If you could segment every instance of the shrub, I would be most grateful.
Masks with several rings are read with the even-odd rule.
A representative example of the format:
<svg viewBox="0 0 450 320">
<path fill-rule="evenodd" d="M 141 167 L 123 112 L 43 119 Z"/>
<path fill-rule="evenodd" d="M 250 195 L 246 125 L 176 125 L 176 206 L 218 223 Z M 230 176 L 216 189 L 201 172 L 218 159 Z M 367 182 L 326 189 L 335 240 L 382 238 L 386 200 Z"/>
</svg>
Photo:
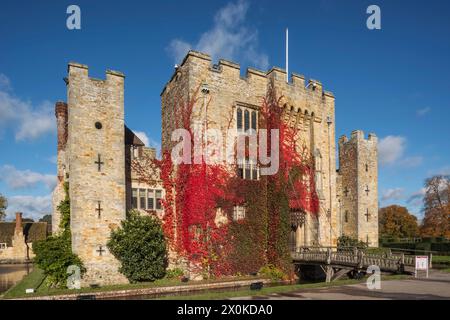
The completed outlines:
<svg viewBox="0 0 450 320">
<path fill-rule="evenodd" d="M 368 247 L 367 243 L 364 242 L 354 238 L 347 236 L 343 235 L 345 236 L 341 236 L 338 238 L 337 245 L 338 249 L 342 249 L 350 247 L 355 247 L 359 249 L 365 249 Z"/>
<path fill-rule="evenodd" d="M 180 277 L 184 276 L 184 271 L 182 269 L 178 268 L 173 268 L 175 269 L 171 269 L 167 270 L 166 274 L 166 278 L 169 279 L 171 279 L 182 278 Z"/>
<path fill-rule="evenodd" d="M 33 243 L 33 251 L 35 255 L 34 261 L 44 273 L 47 277 L 46 282 L 50 284 L 51 286 L 62 287 L 66 286 L 67 278 L 71 275 L 67 272 L 67 268 L 72 265 L 77 265 L 80 269 L 82 275 L 85 271 L 82 262 L 77 255 L 73 254 L 71 247 L 70 214 L 70 202 L 68 194 L 68 184 L 65 185 L 66 196 L 57 208 L 61 215 L 61 221 L 59 226 L 61 230 L 59 234 L 49 237 L 45 240 L 39 241 Z"/>
<path fill-rule="evenodd" d="M 67 273 L 67 268 L 72 265 L 78 265 L 83 274 L 84 270 L 81 260 L 71 251 L 71 243 L 70 239 L 67 235 L 63 234 L 62 235 L 50 237 L 45 240 L 33 243 L 33 250 L 36 255 L 34 260 L 35 262 L 48 278 L 48 281 L 52 286 L 65 287 L 67 279 L 70 274 Z"/>
<path fill-rule="evenodd" d="M 259 270 L 259 274 L 262 276 L 265 276 L 275 281 L 283 280 L 287 278 L 287 275 L 279 268 L 278 268 L 271 264 L 267 264 L 269 265 L 264 266 Z"/>
<path fill-rule="evenodd" d="M 125 275 L 131 282 L 146 281 L 153 281 L 164 277 L 167 264 L 166 242 L 160 221 L 156 217 L 146 216 L 142 216 L 136 211 L 130 211 L 128 219 L 123 221 L 119 229 L 112 231 L 110 239 L 107 244 L 110 251 L 121 263 L 119 271 Z"/>
</svg>

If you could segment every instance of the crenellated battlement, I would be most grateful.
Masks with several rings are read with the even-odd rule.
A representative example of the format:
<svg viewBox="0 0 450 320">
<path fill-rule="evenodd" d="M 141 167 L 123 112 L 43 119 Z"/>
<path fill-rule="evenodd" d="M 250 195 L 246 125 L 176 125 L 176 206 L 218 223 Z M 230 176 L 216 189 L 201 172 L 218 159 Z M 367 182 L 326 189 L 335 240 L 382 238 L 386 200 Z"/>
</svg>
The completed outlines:
<svg viewBox="0 0 450 320">
<path fill-rule="evenodd" d="M 170 80 L 161 92 L 161 96 L 170 84 L 179 77 L 180 71 L 186 69 L 190 72 L 201 73 L 206 79 L 213 76 L 210 74 L 222 74 L 228 81 L 233 82 L 242 81 L 246 82 L 248 86 L 252 86 L 253 82 L 265 81 L 266 85 L 269 81 L 273 81 L 278 89 L 285 93 L 294 91 L 300 94 L 316 97 L 318 96 L 324 99 L 330 99 L 334 100 L 334 94 L 329 91 L 325 91 L 321 82 L 314 79 L 310 79 L 306 81 L 304 75 L 296 73 L 291 73 L 289 82 L 286 82 L 286 70 L 279 67 L 273 67 L 267 71 L 263 71 L 249 66 L 246 70 L 245 75 L 241 76 L 241 66 L 237 63 L 227 60 L 221 58 L 217 64 L 212 64 L 212 60 L 210 55 L 192 50 L 187 53 L 180 66 L 176 67 Z"/>
<path fill-rule="evenodd" d="M 361 130 L 355 130 L 351 132 L 350 139 L 348 139 L 346 135 L 342 135 L 339 139 L 339 145 L 343 145 L 348 143 L 363 142 L 368 142 L 376 144 L 378 140 L 377 136 L 373 133 L 369 133 L 367 139 L 366 139 L 363 131 Z"/>
<path fill-rule="evenodd" d="M 97 81 L 103 81 L 103 82 L 114 79 L 119 78 L 125 78 L 125 76 L 122 72 L 108 69 L 105 71 L 106 77 L 105 79 L 99 79 L 91 77 L 89 77 L 89 68 L 87 65 L 75 62 L 69 62 L 68 65 L 68 73 L 69 77 L 76 74 L 83 77 L 89 78 L 90 80 Z"/>
</svg>

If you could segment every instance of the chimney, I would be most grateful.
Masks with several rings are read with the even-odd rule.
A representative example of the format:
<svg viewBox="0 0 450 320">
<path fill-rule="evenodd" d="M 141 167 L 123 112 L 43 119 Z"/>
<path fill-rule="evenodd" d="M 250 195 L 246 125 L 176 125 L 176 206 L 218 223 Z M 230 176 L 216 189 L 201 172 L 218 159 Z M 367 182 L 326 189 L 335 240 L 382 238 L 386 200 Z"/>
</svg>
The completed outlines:
<svg viewBox="0 0 450 320">
<path fill-rule="evenodd" d="M 55 114 L 57 122 L 57 133 L 58 151 L 63 150 L 65 149 L 67 141 L 67 136 L 68 114 L 68 107 L 66 103 L 64 102 L 58 101 L 55 105 Z"/>
<path fill-rule="evenodd" d="M 22 220 L 22 213 L 20 212 L 16 212 L 16 221 L 15 230 L 15 234 L 23 233 Z"/>
</svg>

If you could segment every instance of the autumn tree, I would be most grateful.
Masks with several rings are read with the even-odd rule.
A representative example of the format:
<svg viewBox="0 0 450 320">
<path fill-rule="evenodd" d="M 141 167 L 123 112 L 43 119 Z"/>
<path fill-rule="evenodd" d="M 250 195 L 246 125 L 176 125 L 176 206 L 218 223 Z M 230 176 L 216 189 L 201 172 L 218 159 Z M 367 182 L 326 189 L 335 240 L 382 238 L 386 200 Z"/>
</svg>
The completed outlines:
<svg viewBox="0 0 450 320">
<path fill-rule="evenodd" d="M 423 200 L 424 204 L 424 218 L 421 227 L 421 232 L 422 236 L 443 237 L 450 238 L 450 176 L 437 175 L 425 180 L 425 195 Z"/>
<path fill-rule="evenodd" d="M 399 238 L 414 237 L 419 236 L 419 228 L 416 216 L 410 214 L 407 208 L 400 206 L 396 205 L 392 205 L 387 207 L 381 208 L 379 211 L 379 231 L 381 237 L 388 237 Z"/>
<path fill-rule="evenodd" d="M 5 211 L 7 207 L 7 201 L 6 197 L 4 197 L 1 193 L 0 196 L 0 221 L 4 220 L 4 219 L 6 215 Z"/>
</svg>

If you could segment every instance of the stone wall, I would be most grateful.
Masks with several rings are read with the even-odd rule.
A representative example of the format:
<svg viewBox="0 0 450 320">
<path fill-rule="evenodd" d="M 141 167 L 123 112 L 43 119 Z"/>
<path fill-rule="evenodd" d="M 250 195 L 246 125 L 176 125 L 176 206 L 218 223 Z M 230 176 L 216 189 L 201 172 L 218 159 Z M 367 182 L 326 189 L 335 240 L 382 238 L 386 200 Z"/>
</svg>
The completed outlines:
<svg viewBox="0 0 450 320">
<path fill-rule="evenodd" d="M 68 135 L 67 162 L 69 169 L 69 193 L 71 201 L 71 215 L 72 249 L 83 261 L 87 271 L 82 280 L 82 285 L 98 284 L 102 285 L 122 283 L 127 282 L 126 278 L 118 272 L 119 262 L 108 252 L 106 244 L 112 230 L 119 227 L 120 223 L 125 217 L 125 154 L 124 131 L 124 74 L 112 71 L 106 71 L 106 80 L 101 80 L 89 78 L 87 66 L 75 63 L 70 63 L 68 69 Z"/>
</svg>

